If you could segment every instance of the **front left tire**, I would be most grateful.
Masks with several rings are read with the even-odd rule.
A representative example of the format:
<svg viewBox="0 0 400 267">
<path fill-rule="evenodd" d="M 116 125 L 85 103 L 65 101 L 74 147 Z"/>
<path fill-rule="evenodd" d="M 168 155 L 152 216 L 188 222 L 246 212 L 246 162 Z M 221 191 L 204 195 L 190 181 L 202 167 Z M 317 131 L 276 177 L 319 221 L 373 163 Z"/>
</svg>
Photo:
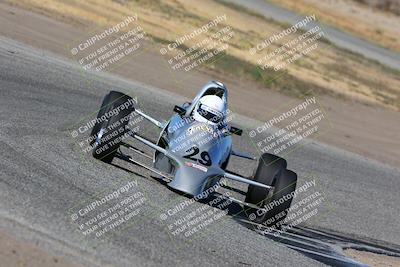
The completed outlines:
<svg viewBox="0 0 400 267">
<path fill-rule="evenodd" d="M 131 97 L 120 92 L 112 91 L 104 97 L 102 104 L 97 116 L 97 121 L 92 130 L 91 136 L 95 137 L 93 144 L 93 148 L 92 153 L 93 157 L 107 163 L 111 163 L 116 153 L 125 134 L 129 131 L 128 126 L 130 114 L 135 110 L 133 106 L 133 101 Z"/>
</svg>

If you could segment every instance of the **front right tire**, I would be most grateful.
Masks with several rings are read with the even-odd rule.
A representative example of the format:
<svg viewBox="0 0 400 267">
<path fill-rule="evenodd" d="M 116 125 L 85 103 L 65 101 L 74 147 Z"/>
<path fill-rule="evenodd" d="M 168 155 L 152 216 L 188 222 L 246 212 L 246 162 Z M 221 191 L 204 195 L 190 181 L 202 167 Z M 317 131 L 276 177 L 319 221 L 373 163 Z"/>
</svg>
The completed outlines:
<svg viewBox="0 0 400 267">
<path fill-rule="evenodd" d="M 251 220 L 257 223 L 262 223 L 266 226 L 280 228 L 288 213 L 288 210 L 291 204 L 297 181 L 297 175 L 292 171 L 286 169 L 287 163 L 284 159 L 272 154 L 264 153 L 260 158 L 258 167 L 254 176 L 254 181 L 275 187 L 272 189 L 267 189 L 252 185 L 249 185 L 245 202 L 253 204 L 259 207 L 260 209 L 250 208 L 245 211 Z"/>
</svg>

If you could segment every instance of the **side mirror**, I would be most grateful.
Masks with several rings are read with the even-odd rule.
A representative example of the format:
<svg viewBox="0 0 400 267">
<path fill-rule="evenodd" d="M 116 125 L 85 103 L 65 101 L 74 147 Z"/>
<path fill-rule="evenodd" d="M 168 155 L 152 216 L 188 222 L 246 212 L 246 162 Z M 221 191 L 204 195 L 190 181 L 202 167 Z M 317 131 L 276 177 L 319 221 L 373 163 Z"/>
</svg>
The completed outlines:
<svg viewBox="0 0 400 267">
<path fill-rule="evenodd" d="M 229 130 L 231 132 L 229 133 L 235 134 L 239 136 L 241 136 L 243 132 L 243 130 L 235 127 L 231 126 Z"/>
<path fill-rule="evenodd" d="M 175 105 L 173 111 L 180 115 L 181 115 L 181 116 L 186 114 L 186 109 L 182 107 Z"/>
</svg>

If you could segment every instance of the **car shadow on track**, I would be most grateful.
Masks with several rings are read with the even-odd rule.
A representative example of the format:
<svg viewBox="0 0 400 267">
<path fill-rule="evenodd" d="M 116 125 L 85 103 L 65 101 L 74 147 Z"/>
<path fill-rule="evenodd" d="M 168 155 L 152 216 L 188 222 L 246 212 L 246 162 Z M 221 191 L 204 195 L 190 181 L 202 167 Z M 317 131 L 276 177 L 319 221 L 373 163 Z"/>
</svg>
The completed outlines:
<svg viewBox="0 0 400 267">
<path fill-rule="evenodd" d="M 367 266 L 350 258 L 344 254 L 343 250 L 351 248 L 389 256 L 400 257 L 400 247 L 393 244 L 384 243 L 380 241 L 367 241 L 349 237 L 349 235 L 334 233 L 330 230 L 325 230 L 301 226 L 295 226 L 284 231 L 273 230 L 263 225 L 249 220 L 242 205 L 235 202 L 230 202 L 229 205 L 220 206 L 218 201 L 213 201 L 222 196 L 222 194 L 209 194 L 206 198 L 197 200 L 198 202 L 225 211 L 234 220 L 240 225 L 255 232 L 264 237 L 284 245 L 289 248 L 301 253 L 308 257 L 328 265 L 333 266 L 353 267 Z M 153 175 L 149 175 L 153 180 L 165 186 L 170 190 L 184 197 L 191 198 L 191 196 L 169 187 L 168 182 L 160 177 Z M 149 177 L 128 169 L 119 164 L 111 163 L 113 166 L 132 174 L 134 174 L 142 178 L 148 179 Z M 244 191 L 224 185 L 224 188 L 242 195 L 246 194 Z"/>
<path fill-rule="evenodd" d="M 128 173 L 136 175 L 142 178 L 146 178 L 147 180 L 147 177 L 141 174 L 128 169 L 120 165 L 118 165 L 114 163 L 111 163 L 109 164 L 121 170 L 128 172 Z"/>
<path fill-rule="evenodd" d="M 362 240 L 356 237 L 351 237 L 347 234 L 334 233 L 330 230 L 320 229 L 302 226 L 295 226 L 285 231 L 277 231 L 260 224 L 250 221 L 246 215 L 242 206 L 234 202 L 223 209 L 228 209 L 228 215 L 240 225 L 249 229 L 264 237 L 284 245 L 289 248 L 301 253 L 306 256 L 313 259 L 328 265 L 333 266 L 353 267 L 367 266 L 348 257 L 343 251 L 350 248 L 373 253 L 378 254 L 396 257 L 400 257 L 400 246 L 376 240 Z M 208 199 L 199 201 L 205 204 L 212 203 L 212 199 L 219 197 L 210 195 Z M 214 207 L 223 210 L 217 205 L 209 205 Z"/>
</svg>

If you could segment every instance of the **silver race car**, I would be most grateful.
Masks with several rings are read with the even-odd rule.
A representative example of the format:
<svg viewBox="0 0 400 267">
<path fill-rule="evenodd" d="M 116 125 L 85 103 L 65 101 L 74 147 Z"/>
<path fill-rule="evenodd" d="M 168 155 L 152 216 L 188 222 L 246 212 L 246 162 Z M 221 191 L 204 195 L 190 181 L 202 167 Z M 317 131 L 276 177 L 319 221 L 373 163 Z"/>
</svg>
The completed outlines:
<svg viewBox="0 0 400 267">
<path fill-rule="evenodd" d="M 249 218 L 257 223 L 264 223 L 268 221 L 269 225 L 281 226 L 287 214 L 296 185 L 297 176 L 294 172 L 287 169 L 287 161 L 275 155 L 264 153 L 258 160 L 258 166 L 254 172 L 253 177 L 244 177 L 227 170 L 228 163 L 231 156 L 240 157 L 246 160 L 257 160 L 252 156 L 232 149 L 232 134 L 241 136 L 242 130 L 229 125 L 229 111 L 227 107 L 228 97 L 228 90 L 221 82 L 211 81 L 202 88 L 191 103 L 185 103 L 181 106 L 174 106 L 175 114 L 167 121 L 158 120 L 134 107 L 135 103 L 131 97 L 120 92 L 112 91 L 105 96 L 94 125 L 91 136 L 94 157 L 110 164 L 114 157 L 131 162 L 155 173 L 168 182 L 169 187 L 195 197 L 202 196 L 211 189 L 220 186 L 225 186 L 221 179 L 232 180 L 249 185 L 244 201 L 229 197 L 233 201 L 244 206 L 245 212 Z M 132 125 L 133 116 L 146 119 L 161 129 L 158 140 L 154 142 L 140 135 Z M 154 154 L 150 155 L 130 143 L 125 141 L 132 138 L 154 150 Z M 152 166 L 147 165 L 133 157 L 126 154 L 122 150 L 133 151 L 138 155 L 149 158 L 153 161 Z"/>
</svg>

